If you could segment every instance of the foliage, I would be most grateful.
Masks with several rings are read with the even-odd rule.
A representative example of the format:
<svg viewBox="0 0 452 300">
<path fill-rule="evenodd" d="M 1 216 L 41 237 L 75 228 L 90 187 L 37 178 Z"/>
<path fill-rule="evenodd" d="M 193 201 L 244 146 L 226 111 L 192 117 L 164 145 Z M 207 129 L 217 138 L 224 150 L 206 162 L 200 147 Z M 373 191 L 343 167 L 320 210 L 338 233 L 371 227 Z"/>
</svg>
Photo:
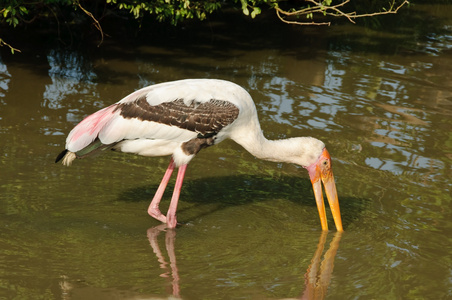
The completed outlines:
<svg viewBox="0 0 452 300">
<path fill-rule="evenodd" d="M 208 15 L 221 8 L 222 2 L 206 0 L 208 1 L 173 0 L 137 1 L 105 0 L 108 4 L 116 6 L 117 9 L 122 10 L 126 10 L 136 18 L 140 18 L 147 14 L 155 15 L 158 21 L 168 21 L 175 25 L 185 20 L 196 18 L 203 21 Z"/>
<path fill-rule="evenodd" d="M 191 19 L 204 20 L 211 14 L 227 7 L 234 7 L 245 15 L 254 18 L 261 13 L 263 9 L 273 9 L 281 21 L 291 24 L 304 25 L 329 25 L 330 21 L 323 18 L 344 18 L 352 22 L 357 18 L 384 14 L 395 13 L 403 6 L 408 3 L 408 0 L 370 0 L 376 11 L 361 13 L 356 13 L 356 6 L 366 6 L 361 1 L 341 0 L 337 1 L 329 0 L 295 0 L 291 1 L 269 0 L 231 0 L 227 1 L 213 0 L 156 0 L 152 1 L 140 0 L 99 0 L 95 1 L 81 0 L 0 0 L 0 25 L 16 26 L 30 23 L 39 18 L 55 18 L 59 27 L 61 15 L 65 12 L 69 12 L 73 19 L 73 23 L 78 23 L 87 16 L 100 33 L 103 41 L 103 32 L 100 22 L 107 14 L 122 14 L 129 15 L 138 20 L 150 15 L 154 16 L 156 20 L 168 22 L 175 25 Z M 19 51 L 11 46 L 0 37 L 0 46 L 8 46 L 12 52 Z"/>
<path fill-rule="evenodd" d="M 8 24 L 15 27 L 19 24 L 19 18 L 23 17 L 23 16 L 28 14 L 28 10 L 26 6 L 24 5 L 23 1 L 13 0 L 11 1 L 2 1 L 1 5 L 2 4 L 0 11 L 1 15 L 1 19 L 5 21 Z"/>
</svg>

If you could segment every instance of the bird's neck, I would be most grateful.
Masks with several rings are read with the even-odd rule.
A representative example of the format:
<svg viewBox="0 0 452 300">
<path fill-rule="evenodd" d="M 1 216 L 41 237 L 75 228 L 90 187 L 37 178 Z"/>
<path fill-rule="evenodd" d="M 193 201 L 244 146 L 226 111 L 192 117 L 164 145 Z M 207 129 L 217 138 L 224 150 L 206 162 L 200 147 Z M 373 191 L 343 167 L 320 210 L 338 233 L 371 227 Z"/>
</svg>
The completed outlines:
<svg viewBox="0 0 452 300">
<path fill-rule="evenodd" d="M 245 148 L 249 152 L 258 158 L 270 161 L 279 162 L 284 162 L 297 164 L 306 167 L 310 165 L 316 161 L 322 152 L 323 148 L 325 147 L 324 143 L 317 139 L 310 137 L 300 137 L 277 140 L 268 140 L 263 134 L 259 126 L 250 131 L 247 132 L 234 138 L 234 140 Z"/>
</svg>

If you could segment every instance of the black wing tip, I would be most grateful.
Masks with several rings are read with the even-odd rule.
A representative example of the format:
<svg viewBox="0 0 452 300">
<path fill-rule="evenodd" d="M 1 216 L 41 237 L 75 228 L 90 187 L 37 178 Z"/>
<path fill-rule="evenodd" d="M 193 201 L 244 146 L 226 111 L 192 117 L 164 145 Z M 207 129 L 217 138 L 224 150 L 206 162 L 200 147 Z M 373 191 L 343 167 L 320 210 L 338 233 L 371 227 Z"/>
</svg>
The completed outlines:
<svg viewBox="0 0 452 300">
<path fill-rule="evenodd" d="M 55 163 L 57 163 L 65 156 L 68 151 L 67 149 L 66 149 L 62 151 L 57 157 L 55 161 Z"/>
</svg>

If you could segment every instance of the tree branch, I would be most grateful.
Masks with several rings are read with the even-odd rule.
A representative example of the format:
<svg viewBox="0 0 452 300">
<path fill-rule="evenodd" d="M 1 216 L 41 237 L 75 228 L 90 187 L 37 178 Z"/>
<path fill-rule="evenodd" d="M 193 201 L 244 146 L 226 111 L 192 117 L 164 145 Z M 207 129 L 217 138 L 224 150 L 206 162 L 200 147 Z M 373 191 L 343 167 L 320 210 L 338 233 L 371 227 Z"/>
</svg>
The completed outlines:
<svg viewBox="0 0 452 300">
<path fill-rule="evenodd" d="M 1 37 L 0 40 L 0 47 L 5 46 L 6 46 L 10 48 L 12 54 L 14 54 L 15 51 L 20 52 L 22 52 L 19 49 L 15 48 L 9 44 L 5 42 Z"/>
<path fill-rule="evenodd" d="M 323 1 L 315 0 L 304 0 L 314 5 L 312 6 L 294 11 L 287 11 L 282 9 L 277 6 L 275 7 L 276 13 L 279 19 L 283 22 L 288 24 L 303 25 L 326 25 L 330 26 L 331 22 L 318 22 L 314 21 L 310 22 L 301 22 L 292 20 L 288 20 L 287 18 L 305 16 L 308 18 L 313 18 L 313 14 L 321 14 L 336 17 L 344 17 L 348 19 L 351 23 L 356 23 L 355 18 L 369 17 L 381 15 L 392 14 L 396 14 L 404 5 L 409 4 L 409 0 L 405 0 L 400 4 L 394 8 L 396 0 L 390 0 L 392 1 L 389 9 L 384 11 L 371 13 L 361 14 L 357 14 L 355 11 L 351 12 L 344 12 L 341 8 L 351 1 L 349 0 L 344 0 L 338 4 L 330 6 L 323 4 Z"/>
<path fill-rule="evenodd" d="M 280 9 L 281 8 L 276 7 L 276 13 L 279 19 L 283 22 L 288 24 L 299 25 L 325 25 L 330 26 L 331 24 L 331 22 L 313 22 L 315 21 L 310 22 L 306 22 L 292 21 L 285 19 L 280 15 L 283 14 L 290 17 L 291 13 L 285 11 Z"/>
<path fill-rule="evenodd" d="M 94 21 L 94 25 L 99 32 L 100 32 L 101 36 L 101 40 L 98 45 L 98 48 L 103 42 L 104 38 L 104 34 L 101 26 L 99 22 L 93 15 L 93 14 L 84 8 L 83 8 L 79 2 L 77 2 L 78 7 L 87 15 Z"/>
</svg>

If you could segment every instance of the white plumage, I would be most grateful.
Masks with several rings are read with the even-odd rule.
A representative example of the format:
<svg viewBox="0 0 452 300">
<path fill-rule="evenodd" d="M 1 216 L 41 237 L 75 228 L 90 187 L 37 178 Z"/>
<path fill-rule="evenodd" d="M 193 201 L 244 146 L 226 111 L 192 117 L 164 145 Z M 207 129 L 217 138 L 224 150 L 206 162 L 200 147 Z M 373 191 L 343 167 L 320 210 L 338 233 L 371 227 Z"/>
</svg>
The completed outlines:
<svg viewBox="0 0 452 300">
<path fill-rule="evenodd" d="M 212 79 L 187 79 L 153 85 L 136 91 L 114 104 L 87 117 L 76 126 L 69 134 L 66 141 L 66 149 L 58 156 L 57 161 L 63 158 L 63 164 L 70 165 L 75 158 L 82 158 L 96 151 L 110 148 L 124 152 L 148 156 L 158 156 L 171 155 L 172 159 L 162 182 L 148 210 L 150 215 L 164 222 L 170 227 L 176 227 L 176 210 L 181 186 L 187 164 L 201 149 L 218 143 L 227 138 L 234 140 L 258 158 L 273 161 L 293 163 L 303 166 L 309 170 L 313 184 L 321 179 L 325 182 L 318 170 L 326 161 L 329 167 L 323 170 L 328 174 L 330 182 L 332 175 L 330 158 L 323 142 L 311 137 L 302 137 L 273 141 L 267 140 L 262 133 L 253 100 L 247 91 L 232 82 Z M 179 173 L 168 215 L 164 217 L 158 207 L 162 195 L 174 167 L 179 167 Z M 334 214 L 337 230 L 342 230 L 340 214 Z M 319 206 L 323 230 L 326 225 L 326 217 L 322 221 L 322 213 Z M 317 204 L 323 201 L 323 196 L 316 194 Z M 337 204 L 336 211 L 340 210 Z"/>
</svg>

